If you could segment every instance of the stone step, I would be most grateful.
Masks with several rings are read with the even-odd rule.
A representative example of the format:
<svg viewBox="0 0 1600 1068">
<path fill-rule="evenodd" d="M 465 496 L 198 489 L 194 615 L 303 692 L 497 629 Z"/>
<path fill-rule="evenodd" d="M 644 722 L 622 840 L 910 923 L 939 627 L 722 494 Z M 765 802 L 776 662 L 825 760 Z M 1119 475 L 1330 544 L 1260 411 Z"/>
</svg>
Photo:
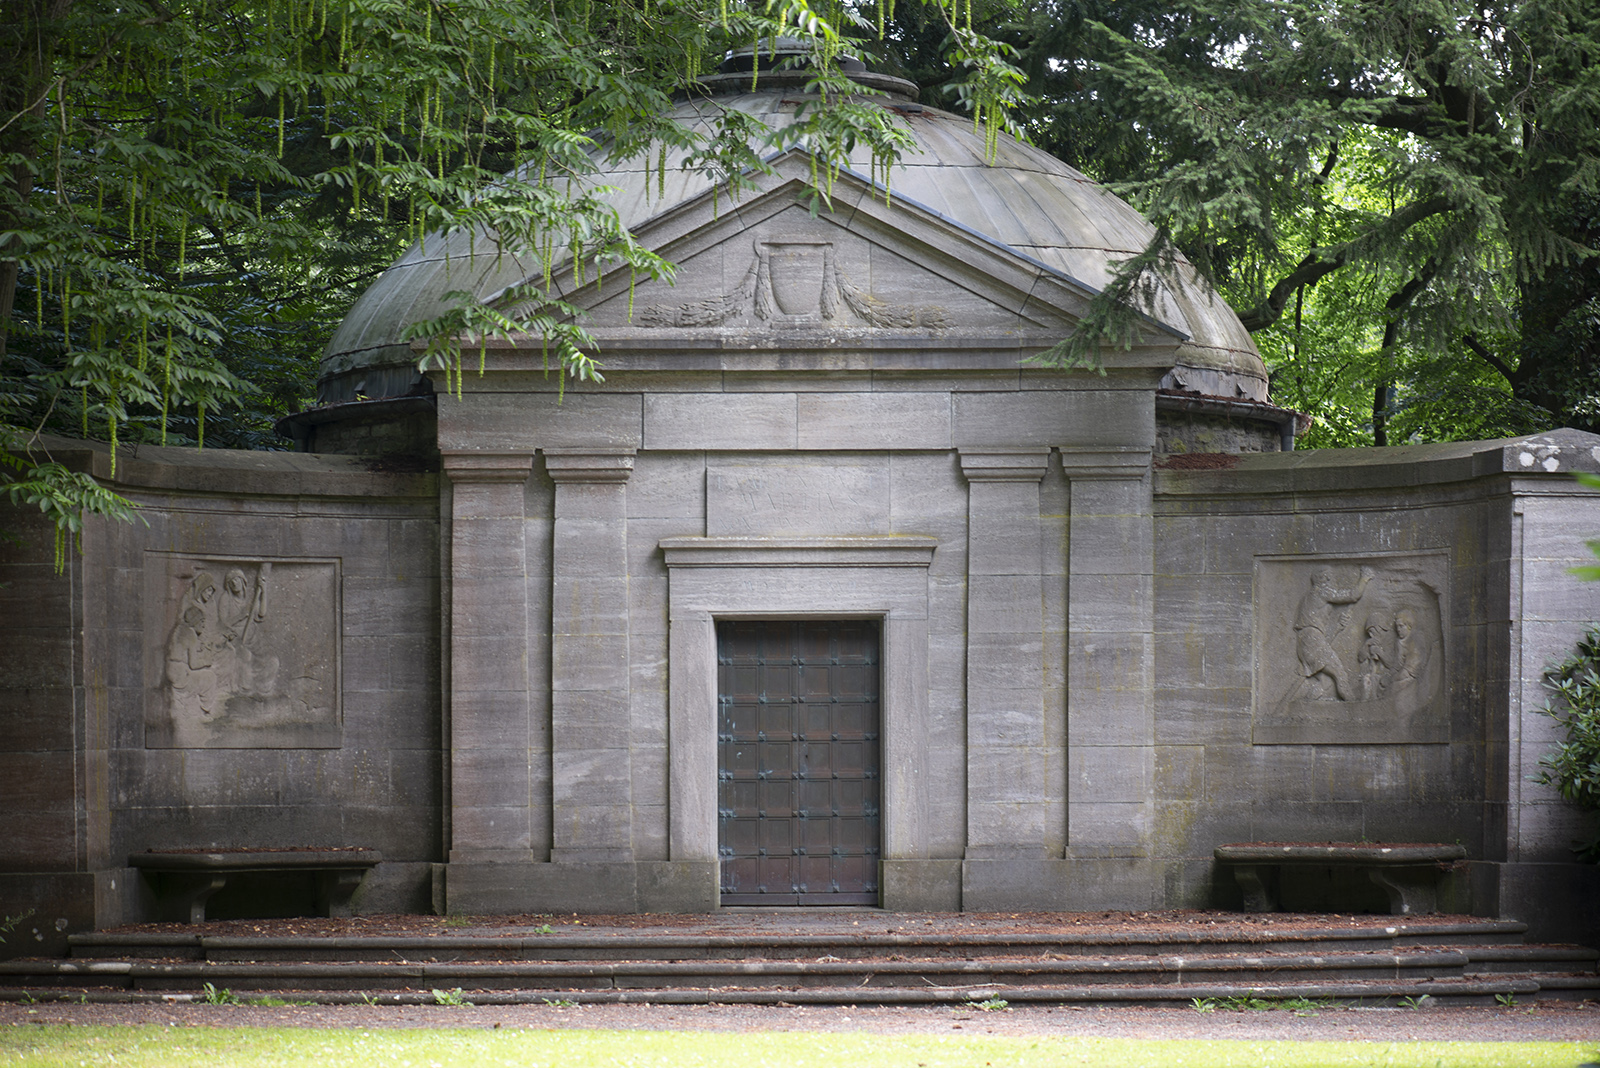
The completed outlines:
<svg viewBox="0 0 1600 1068">
<path fill-rule="evenodd" d="M 380 989 L 415 986 L 485 989 L 648 989 L 709 987 L 728 988 L 840 986 L 855 988 L 967 986 L 974 983 L 1010 986 L 1113 984 L 1252 983 L 1290 978 L 1300 981 L 1463 977 L 1469 958 L 1463 951 L 1418 949 L 1399 953 L 1370 952 L 1338 954 L 1236 954 L 1217 956 L 1151 956 L 937 960 L 840 960 L 788 961 L 750 960 L 558 962 L 407 961 L 322 963 L 318 962 L 81 961 L 63 960 L 0 962 L 0 984 L 25 987 L 63 985 L 158 989 L 200 989 L 205 983 L 240 990 L 293 990 Z"/>
<path fill-rule="evenodd" d="M 1566 945 L 1518 945 L 1514 946 L 1472 946 L 1463 948 L 1470 958 L 1466 973 L 1473 975 L 1496 973 L 1523 973 L 1546 972 L 1558 973 L 1595 972 L 1600 966 L 1600 951 L 1585 947 Z"/>
<path fill-rule="evenodd" d="M 1492 1004 L 1559 996 L 1584 996 L 1583 992 L 1529 978 L 1498 976 L 1479 979 L 1420 979 L 1349 982 L 1113 984 L 1085 984 L 1008 986 L 994 983 L 923 987 L 698 988 L 634 989 L 604 988 L 522 988 L 506 990 L 463 989 L 458 996 L 474 1004 L 684 1004 L 970 1006 L 975 1012 L 1008 1004 L 1158 1005 L 1193 1004 L 1197 1008 L 1229 1008 L 1231 1004 L 1302 1000 L 1329 1005 L 1412 1006 L 1426 998 L 1445 1004 Z M 378 1004 L 416 1005 L 440 1003 L 435 989 L 418 984 L 414 989 L 307 990 L 290 988 L 241 994 L 242 1000 L 276 993 L 287 1000 L 320 1004 Z M 68 1000 L 95 1003 L 158 1002 L 192 1002 L 204 1000 L 205 993 L 88 989 L 0 989 L 0 1000 Z"/>
<path fill-rule="evenodd" d="M 89 933 L 69 937 L 72 958 L 147 958 L 201 960 L 383 960 L 449 957 L 458 960 L 661 960 L 871 958 L 892 955 L 961 957 L 1152 955 L 1189 951 L 1215 953 L 1337 952 L 1471 944 L 1519 944 L 1526 925 L 1509 921 L 1485 921 L 1476 923 L 1388 926 L 1381 928 L 1307 927 L 1244 933 L 1063 931 L 1049 933 L 829 934 L 802 935 L 753 932 L 730 935 L 643 933 L 607 935 L 570 934 L 487 936 L 362 936 L 244 937 L 173 932 Z"/>
</svg>

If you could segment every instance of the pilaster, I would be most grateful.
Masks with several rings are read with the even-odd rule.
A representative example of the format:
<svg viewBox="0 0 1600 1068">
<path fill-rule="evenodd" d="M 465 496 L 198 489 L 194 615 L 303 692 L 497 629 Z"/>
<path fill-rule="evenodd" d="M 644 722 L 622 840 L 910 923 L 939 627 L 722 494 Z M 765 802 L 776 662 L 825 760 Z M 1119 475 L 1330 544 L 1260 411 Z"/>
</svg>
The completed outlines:
<svg viewBox="0 0 1600 1068">
<path fill-rule="evenodd" d="M 626 532 L 626 485 L 633 468 L 634 450 L 630 448 L 544 449 L 546 469 L 555 486 L 551 639 L 553 861 L 575 863 L 601 863 L 633 860 L 629 679 L 629 604 Z"/>
<path fill-rule="evenodd" d="M 528 635 L 524 531 L 525 485 L 532 468 L 532 453 L 492 453 L 475 451 L 445 451 L 442 465 L 451 482 L 451 571 L 450 692 L 451 860 L 510 852 L 525 860 L 531 844 Z"/>
<path fill-rule="evenodd" d="M 967 860 L 1042 860 L 1051 856 L 1050 839 L 1060 839 L 1061 797 L 1051 797 L 1050 783 L 1061 779 L 1051 773 L 1044 708 L 1043 587 L 1039 488 L 1048 466 L 1049 449 L 962 449 L 960 460 L 968 485 L 967 728 L 968 751 Z"/>
<path fill-rule="evenodd" d="M 1142 448 L 1106 449 L 1063 449 L 1060 454 L 1070 489 L 1069 549 L 1067 730 L 1068 750 L 1068 856 L 1075 858 L 1148 857 L 1153 829 L 1154 787 L 1153 524 L 1151 510 L 1150 450 Z"/>
</svg>

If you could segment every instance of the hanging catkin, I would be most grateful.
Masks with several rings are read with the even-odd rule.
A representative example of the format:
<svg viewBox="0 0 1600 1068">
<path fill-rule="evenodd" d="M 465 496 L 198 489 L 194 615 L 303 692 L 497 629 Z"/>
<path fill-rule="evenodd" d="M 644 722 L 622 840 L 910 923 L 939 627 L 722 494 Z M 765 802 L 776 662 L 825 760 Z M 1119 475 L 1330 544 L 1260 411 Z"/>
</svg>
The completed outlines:
<svg viewBox="0 0 1600 1068">
<path fill-rule="evenodd" d="M 171 326 L 168 326 L 163 363 L 163 379 L 161 413 L 161 433 L 160 440 L 162 445 L 166 446 L 168 428 L 171 392 L 171 370 L 173 350 L 173 332 Z"/>
</svg>

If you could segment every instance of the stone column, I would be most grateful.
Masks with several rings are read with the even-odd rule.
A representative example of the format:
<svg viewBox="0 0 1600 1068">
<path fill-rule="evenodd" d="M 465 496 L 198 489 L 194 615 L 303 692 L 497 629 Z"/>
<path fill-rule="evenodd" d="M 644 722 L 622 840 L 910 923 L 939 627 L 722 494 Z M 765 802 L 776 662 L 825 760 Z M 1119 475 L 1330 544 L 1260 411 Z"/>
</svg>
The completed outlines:
<svg viewBox="0 0 1600 1068">
<path fill-rule="evenodd" d="M 451 482 L 451 633 L 450 637 L 451 861 L 527 860 L 531 842 L 528 640 L 524 529 L 525 485 L 532 468 L 532 454 L 446 451 L 442 462 Z"/>
<path fill-rule="evenodd" d="M 1059 826 L 1061 797 L 1051 798 L 1050 783 L 1061 781 L 1049 766 L 1046 748 L 1039 485 L 1047 470 L 1049 449 L 963 449 L 959 457 L 969 485 L 968 538 L 967 732 L 968 759 L 967 861 L 1035 861 L 1048 859 L 1049 824 L 1053 809 Z M 1014 876 L 995 870 L 996 881 L 1010 883 Z M 969 889 L 976 879 L 969 866 Z"/>
<path fill-rule="evenodd" d="M 625 492 L 635 456 L 632 448 L 544 449 L 547 472 L 555 484 L 551 637 L 553 861 L 569 863 L 627 862 L 633 860 L 629 674 L 629 605 Z"/>
<path fill-rule="evenodd" d="M 1154 724 L 1153 628 L 1154 624 L 1150 450 L 1142 448 L 1110 449 L 1061 449 L 1063 467 L 1070 484 L 1067 713 L 1068 773 L 1068 855 L 1074 859 L 1148 857 L 1153 824 Z"/>
</svg>

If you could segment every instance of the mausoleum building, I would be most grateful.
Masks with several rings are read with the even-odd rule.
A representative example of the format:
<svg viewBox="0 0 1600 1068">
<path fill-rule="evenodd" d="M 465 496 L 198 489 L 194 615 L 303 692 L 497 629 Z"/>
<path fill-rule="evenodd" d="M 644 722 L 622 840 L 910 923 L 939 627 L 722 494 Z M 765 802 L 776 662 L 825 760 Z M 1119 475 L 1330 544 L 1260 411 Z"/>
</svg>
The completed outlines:
<svg viewBox="0 0 1600 1068">
<path fill-rule="evenodd" d="M 0 548 L 5 746 L 0 756 L 0 907 L 38 909 L 39 935 L 160 915 L 161 887 L 132 858 L 172 850 L 365 848 L 382 854 L 350 901 L 356 911 L 651 912 L 843 904 L 902 910 L 1078 910 L 1240 906 L 1241 890 L 1213 850 L 1235 842 L 1439 842 L 1466 848 L 1442 904 L 1582 938 L 1600 882 L 1568 852 L 1584 819 L 1530 777 L 1554 739 L 1539 676 L 1600 614 L 1600 590 L 1569 575 L 1600 531 L 1600 502 L 1571 472 L 1600 470 L 1600 438 L 1566 430 L 1511 440 L 1340 451 L 1290 451 L 1304 419 L 1271 403 L 1262 359 L 1230 308 L 1184 263 L 1164 275 L 1132 346 L 1103 353 L 1104 372 L 1048 370 L 1028 358 L 1069 336 L 1118 261 L 1146 246 L 1151 227 L 1127 204 L 1039 150 L 1002 141 L 993 159 L 969 120 L 918 104 L 908 82 L 859 73 L 916 143 L 885 181 L 862 160 L 830 179 L 801 145 L 778 154 L 738 199 L 669 158 L 664 181 L 640 159 L 606 166 L 597 177 L 640 242 L 679 265 L 675 284 L 555 273 L 563 299 L 585 310 L 605 381 L 562 385 L 537 339 L 490 343 L 455 395 L 421 377 L 406 327 L 437 315 L 451 290 L 501 305 L 544 265 L 499 256 L 482 235 L 431 237 L 392 266 L 354 307 L 327 350 L 318 407 L 286 422 L 297 453 L 125 449 L 52 441 L 52 450 L 138 503 L 142 522 L 90 525 L 56 577 L 49 528 L 14 512 L 24 542 Z M 692 126 L 729 107 L 778 126 L 793 121 L 804 85 L 782 71 L 715 75 L 675 115 Z M 1303 907 L 1384 908 L 1381 889 L 1310 880 Z M 212 897 L 213 914 L 253 907 L 245 886 Z"/>
</svg>

